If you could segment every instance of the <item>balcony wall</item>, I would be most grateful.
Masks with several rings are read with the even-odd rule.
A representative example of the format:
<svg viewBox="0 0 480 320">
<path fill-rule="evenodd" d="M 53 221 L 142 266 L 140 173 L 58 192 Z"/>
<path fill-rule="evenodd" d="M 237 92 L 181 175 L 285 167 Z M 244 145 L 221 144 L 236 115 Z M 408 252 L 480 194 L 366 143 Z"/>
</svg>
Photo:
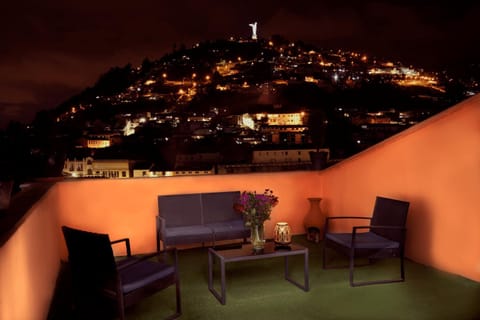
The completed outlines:
<svg viewBox="0 0 480 320">
<path fill-rule="evenodd" d="M 270 187 L 281 200 L 274 210 L 272 220 L 267 223 L 267 236 L 271 237 L 275 221 L 289 221 L 295 234 L 304 233 L 302 222 L 308 207 L 307 197 L 323 197 L 322 210 L 330 215 L 370 215 L 375 196 L 380 195 L 408 200 L 412 203 L 408 221 L 407 256 L 415 261 L 480 282 L 480 205 L 477 200 L 480 192 L 480 95 L 470 99 L 359 154 L 323 171 L 265 173 L 190 177 L 172 177 L 153 179 L 59 181 L 28 213 L 26 220 L 0 249 L 0 319 L 45 319 L 53 292 L 60 259 L 66 259 L 66 250 L 59 226 L 66 225 L 110 234 L 112 238 L 131 237 L 133 251 L 137 253 L 155 251 L 155 217 L 157 213 L 156 197 L 160 194 L 238 190 L 256 190 L 260 192 Z"/>
<path fill-rule="evenodd" d="M 60 226 L 65 225 L 110 234 L 112 239 L 126 237 L 131 238 L 132 252 L 137 253 L 156 251 L 155 234 L 155 217 L 157 213 L 157 195 L 164 194 L 236 190 L 255 190 L 262 193 L 265 188 L 271 188 L 281 201 L 274 209 L 271 220 L 266 223 L 267 236 L 272 237 L 275 221 L 288 221 L 295 233 L 304 233 L 303 224 L 303 216 L 307 212 L 309 204 L 306 198 L 321 195 L 318 180 L 318 172 L 298 172 L 268 173 L 192 177 L 187 176 L 152 179 L 108 179 L 65 181 L 56 183 L 52 189 L 26 213 L 26 219 L 4 245 L 0 249 L 0 319 L 45 319 L 49 309 L 50 301 L 54 291 L 56 278 L 60 268 L 60 260 L 68 257 Z"/>
<path fill-rule="evenodd" d="M 54 202 L 56 198 L 54 190 L 50 190 L 38 203 L 31 208 L 23 222 L 12 236 L 0 248 L 0 319 L 46 319 L 53 294 L 55 289 L 55 285 L 60 267 L 60 242 L 58 230 L 57 213 L 50 209 L 55 207 Z"/>
<path fill-rule="evenodd" d="M 150 252 L 156 249 L 155 222 L 155 217 L 158 213 L 157 195 L 165 194 L 207 192 L 238 190 L 255 190 L 261 193 L 266 188 L 271 188 L 279 198 L 279 203 L 272 212 L 272 219 L 266 223 L 267 237 L 272 237 L 274 225 L 278 221 L 288 221 L 294 233 L 304 233 L 303 218 L 309 207 L 306 197 L 320 196 L 322 192 L 318 182 L 318 174 L 310 171 L 296 172 L 268 173 L 201 176 L 166 177 L 157 179 L 145 178 L 122 180 L 96 180 L 68 181 L 57 184 L 58 190 L 58 202 L 55 211 L 59 218 L 60 224 L 100 232 L 109 233 L 112 239 L 128 236 L 131 240 L 132 252 Z M 62 249 L 62 257 L 66 257 L 66 248 Z"/>
<path fill-rule="evenodd" d="M 480 281 L 480 111 L 480 95 L 477 95 L 373 147 L 322 172 L 319 181 L 322 186 L 323 208 L 328 215 L 370 214 L 375 196 L 380 195 L 408 200 L 411 204 L 407 225 L 408 229 L 406 255 L 414 261 L 475 280 Z"/>
</svg>

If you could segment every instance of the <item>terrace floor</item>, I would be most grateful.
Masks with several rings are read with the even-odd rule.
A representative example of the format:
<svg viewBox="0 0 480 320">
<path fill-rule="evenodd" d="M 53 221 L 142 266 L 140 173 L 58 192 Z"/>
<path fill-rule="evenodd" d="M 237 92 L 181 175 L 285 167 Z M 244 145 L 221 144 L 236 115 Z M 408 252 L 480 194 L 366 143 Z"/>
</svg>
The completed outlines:
<svg viewBox="0 0 480 320">
<path fill-rule="evenodd" d="M 207 248 L 196 248 L 179 251 L 179 262 L 183 313 L 180 319 L 265 319 L 437 319 L 480 319 L 480 283 L 447 273 L 407 260 L 405 268 L 406 272 L 406 282 L 351 288 L 348 281 L 348 268 L 322 270 L 321 245 L 306 241 L 305 236 L 295 236 L 294 241 L 309 247 L 310 291 L 305 292 L 283 279 L 283 262 L 281 258 L 227 264 L 227 304 L 222 306 L 208 290 Z M 174 312 L 174 288 L 171 287 L 128 309 L 126 313 L 128 319 L 161 319 Z M 65 272 L 60 278 L 58 289 L 50 311 L 49 320 L 66 319 L 82 319 L 86 316 L 77 314 L 70 308 L 70 294 Z M 397 273 L 398 263 L 397 259 L 378 261 L 373 266 L 359 267 L 358 278 L 366 279 L 374 275 L 388 276 Z M 294 256 L 290 258 L 293 277 L 302 280 L 303 272 L 303 256 Z M 88 319 L 105 319 L 112 318 L 112 310 L 95 308 L 88 315 Z M 332 261 L 348 263 L 344 257 L 332 255 Z M 216 276 L 220 275 L 217 268 Z"/>
</svg>

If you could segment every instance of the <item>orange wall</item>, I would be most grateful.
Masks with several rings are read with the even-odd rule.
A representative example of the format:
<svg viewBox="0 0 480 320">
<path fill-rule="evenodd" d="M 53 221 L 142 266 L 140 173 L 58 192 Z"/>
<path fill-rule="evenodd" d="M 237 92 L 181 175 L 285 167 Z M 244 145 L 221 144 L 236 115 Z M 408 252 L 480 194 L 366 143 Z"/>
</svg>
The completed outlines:
<svg viewBox="0 0 480 320">
<path fill-rule="evenodd" d="M 407 256 L 414 261 L 480 281 L 480 204 L 477 200 L 480 193 L 480 96 L 476 96 L 355 156 L 321 172 L 312 171 L 224 175 L 193 177 L 175 177 L 151 179 L 127 179 L 66 181 L 57 183 L 30 211 L 27 218 L 12 237 L 0 249 L 0 319 L 46 319 L 61 259 L 66 259 L 66 250 L 59 226 L 66 225 L 110 234 L 112 239 L 130 236 L 134 253 L 155 251 L 155 217 L 157 213 L 157 196 L 161 194 L 237 190 L 255 190 L 260 193 L 266 188 L 272 188 L 280 201 L 267 225 L 267 237 L 272 237 L 273 225 L 278 221 L 288 221 L 295 235 L 304 233 L 303 219 L 309 207 L 307 197 L 322 197 L 321 210 L 329 215 L 370 215 L 376 194 L 410 201 L 411 207 L 407 224 Z"/>
<path fill-rule="evenodd" d="M 59 219 L 61 225 L 67 225 L 96 232 L 108 233 L 111 239 L 126 237 L 131 239 L 132 251 L 135 253 L 155 251 L 156 247 L 155 238 L 155 218 L 158 212 L 157 195 L 165 194 L 207 192 L 238 190 L 255 190 L 262 193 L 265 188 L 271 188 L 279 198 L 279 203 L 273 210 L 271 220 L 266 223 L 267 237 L 272 237 L 274 225 L 278 221 L 288 221 L 294 234 L 304 233 L 303 218 L 309 207 L 308 197 L 319 196 L 321 192 L 317 178 L 319 174 L 309 171 L 296 172 L 264 173 L 202 176 L 195 176 L 127 179 L 68 181 L 57 184 L 59 201 L 56 208 Z M 63 244 L 62 257 L 66 258 L 66 249 Z"/>
<path fill-rule="evenodd" d="M 289 221 L 294 233 L 303 233 L 303 216 L 307 212 L 309 204 L 306 198 L 319 195 L 321 191 L 318 187 L 317 173 L 307 171 L 257 174 L 192 177 L 179 177 L 148 179 L 113 179 L 65 181 L 57 183 L 47 194 L 30 209 L 27 218 L 12 236 L 0 249 L 0 319 L 46 319 L 54 292 L 61 259 L 66 260 L 67 253 L 60 226 L 68 225 L 96 232 L 109 233 L 112 239 L 130 237 L 133 253 L 151 252 L 156 249 L 155 236 L 155 217 L 157 213 L 157 195 L 163 194 L 236 190 L 255 190 L 262 193 L 265 188 L 273 189 L 274 193 L 279 196 L 280 202 L 273 210 L 272 219 L 266 223 L 267 237 L 272 237 L 275 221 Z"/>
<path fill-rule="evenodd" d="M 480 95 L 478 95 L 355 156 L 323 171 L 320 176 L 323 193 L 323 209 L 329 215 L 342 215 L 355 214 L 370 215 L 376 194 L 410 201 L 411 205 L 407 223 L 408 230 L 406 255 L 412 260 L 476 280 L 480 281 L 480 189 Z"/>
<path fill-rule="evenodd" d="M 55 287 L 57 276 L 60 269 L 60 257 L 57 219 L 55 213 L 49 209 L 54 200 L 54 194 L 51 189 L 41 201 L 41 205 L 34 206 L 23 223 L 6 243 L 0 249 L 0 319 L 24 319 L 35 320 L 46 319 Z"/>
</svg>

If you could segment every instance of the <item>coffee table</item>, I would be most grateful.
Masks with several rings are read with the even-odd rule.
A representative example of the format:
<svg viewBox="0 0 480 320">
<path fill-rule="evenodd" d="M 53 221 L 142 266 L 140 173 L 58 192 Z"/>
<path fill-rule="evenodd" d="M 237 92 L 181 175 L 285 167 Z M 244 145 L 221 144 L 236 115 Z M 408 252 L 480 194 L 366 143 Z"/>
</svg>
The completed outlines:
<svg viewBox="0 0 480 320">
<path fill-rule="evenodd" d="M 226 305 L 226 264 L 232 262 L 267 259 L 270 258 L 284 257 L 284 278 L 288 281 L 297 286 L 305 291 L 309 291 L 309 280 L 308 257 L 308 248 L 298 244 L 291 244 L 289 249 L 276 249 L 274 242 L 266 242 L 263 253 L 254 253 L 253 248 L 251 244 L 243 245 L 241 248 L 225 250 L 217 250 L 213 248 L 208 248 L 208 271 L 209 275 L 208 280 L 208 288 L 221 304 Z M 303 284 L 298 283 L 289 276 L 289 264 L 288 257 L 294 255 L 304 255 L 304 277 Z M 220 278 L 221 290 L 220 294 L 214 287 L 213 282 L 213 266 L 215 257 L 220 261 Z"/>
</svg>

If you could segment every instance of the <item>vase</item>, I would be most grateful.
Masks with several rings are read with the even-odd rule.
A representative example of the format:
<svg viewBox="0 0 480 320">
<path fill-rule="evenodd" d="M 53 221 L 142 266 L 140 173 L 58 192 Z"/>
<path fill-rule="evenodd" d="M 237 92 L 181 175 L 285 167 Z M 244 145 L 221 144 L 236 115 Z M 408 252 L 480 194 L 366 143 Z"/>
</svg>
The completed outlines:
<svg viewBox="0 0 480 320">
<path fill-rule="evenodd" d="M 262 224 L 254 224 L 256 225 L 251 225 L 251 233 L 250 240 L 253 247 L 253 251 L 256 253 L 259 253 L 263 251 L 265 243 L 264 234 L 264 225 Z"/>
<path fill-rule="evenodd" d="M 291 229 L 288 223 L 286 222 L 277 222 L 274 229 L 274 241 L 277 246 L 288 246 L 291 242 Z"/>
<path fill-rule="evenodd" d="M 313 241 L 317 243 L 323 238 L 324 227 L 325 223 L 325 216 L 322 211 L 320 207 L 320 203 L 323 198 L 314 197 L 310 197 L 312 198 L 307 198 L 310 203 L 309 209 L 304 219 L 304 225 L 306 232 L 308 241 Z"/>
</svg>

